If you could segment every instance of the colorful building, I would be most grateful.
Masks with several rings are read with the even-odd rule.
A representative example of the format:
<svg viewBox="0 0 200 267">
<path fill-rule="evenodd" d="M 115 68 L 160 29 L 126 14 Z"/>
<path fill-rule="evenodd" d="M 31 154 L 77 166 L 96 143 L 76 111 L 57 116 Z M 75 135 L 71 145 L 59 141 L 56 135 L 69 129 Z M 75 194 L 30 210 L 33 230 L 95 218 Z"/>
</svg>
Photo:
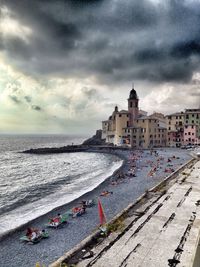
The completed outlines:
<svg viewBox="0 0 200 267">
<path fill-rule="evenodd" d="M 118 111 L 117 105 L 111 116 L 107 120 L 102 122 L 102 138 L 107 140 L 105 142 L 112 143 L 115 145 L 124 145 L 133 147 L 138 148 L 148 148 L 155 147 L 166 146 L 167 138 L 167 132 L 165 120 L 164 115 L 160 113 L 155 113 L 147 117 L 147 112 L 139 109 L 139 99 L 136 92 L 134 88 L 130 92 L 128 100 L 128 110 L 124 110 Z"/>
<path fill-rule="evenodd" d="M 184 112 L 177 112 L 179 113 L 174 113 L 166 116 L 167 132 L 167 146 L 174 147 L 179 147 L 183 144 L 184 140 L 184 120 L 185 116 Z"/>
<path fill-rule="evenodd" d="M 117 105 L 108 120 L 102 122 L 102 138 L 106 140 L 107 143 L 112 143 L 119 146 L 124 145 L 139 148 L 145 148 L 169 146 L 170 147 L 179 147 L 187 145 L 200 145 L 200 109 L 186 109 L 185 112 L 178 112 L 165 116 L 161 113 L 156 112 L 149 116 L 148 117 L 147 112 L 139 109 L 139 99 L 134 88 L 130 92 L 128 100 L 128 110 L 123 110 L 119 111 Z"/>
<path fill-rule="evenodd" d="M 200 109 L 186 109 L 185 112 L 181 112 L 172 114 L 166 116 L 167 129 L 168 133 L 167 140 L 167 146 L 175 147 L 179 147 L 187 145 L 196 145 L 200 144 Z"/>
</svg>

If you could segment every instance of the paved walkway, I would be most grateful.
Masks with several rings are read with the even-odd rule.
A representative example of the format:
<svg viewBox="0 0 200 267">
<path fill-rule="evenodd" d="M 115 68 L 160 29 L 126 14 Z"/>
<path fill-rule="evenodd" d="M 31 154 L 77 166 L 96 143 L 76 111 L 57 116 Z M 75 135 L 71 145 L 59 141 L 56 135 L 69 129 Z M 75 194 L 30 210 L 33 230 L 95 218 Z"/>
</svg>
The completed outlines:
<svg viewBox="0 0 200 267">
<path fill-rule="evenodd" d="M 199 242 L 200 224 L 200 160 L 191 169 L 187 169 L 178 176 L 177 182 L 173 184 L 171 188 L 160 198 L 154 202 L 144 215 L 137 218 L 136 212 L 129 220 L 132 226 L 119 238 L 115 237 L 112 241 L 108 239 L 104 241 L 101 245 L 93 249 L 94 257 L 81 262 L 76 266 L 81 267 L 88 267 L 92 266 L 97 267 L 164 267 L 168 266 L 187 267 L 192 267 L 194 262 L 195 254 Z M 138 214 L 141 214 L 142 210 L 138 210 Z"/>
</svg>

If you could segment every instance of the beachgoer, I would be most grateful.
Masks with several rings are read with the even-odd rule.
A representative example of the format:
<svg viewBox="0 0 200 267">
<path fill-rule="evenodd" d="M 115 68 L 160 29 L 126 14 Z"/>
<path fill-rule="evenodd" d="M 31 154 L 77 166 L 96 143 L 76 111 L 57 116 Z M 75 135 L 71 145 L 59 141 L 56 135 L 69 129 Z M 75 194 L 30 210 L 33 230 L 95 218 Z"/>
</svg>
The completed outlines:
<svg viewBox="0 0 200 267">
<path fill-rule="evenodd" d="M 62 216 L 59 212 L 57 215 L 57 217 L 59 220 L 60 222 L 62 220 Z"/>
<path fill-rule="evenodd" d="M 27 228 L 26 236 L 32 241 L 33 241 L 38 238 L 39 234 L 40 233 L 38 229 L 34 228 L 36 229 L 32 228 Z"/>
<path fill-rule="evenodd" d="M 32 228 L 28 227 L 26 231 L 26 235 L 28 238 L 32 238 L 31 237 L 33 230 Z"/>
<path fill-rule="evenodd" d="M 32 242 L 33 241 L 37 239 L 37 237 L 38 237 L 36 232 L 34 231 L 33 231 L 30 238 Z"/>
<path fill-rule="evenodd" d="M 110 194 L 114 194 L 113 193 L 112 191 L 106 191 L 108 190 L 104 191 L 99 195 L 102 196 L 106 196 Z"/>
<path fill-rule="evenodd" d="M 82 207 L 84 213 L 85 212 L 87 205 L 86 201 L 82 201 L 81 205 L 82 203 Z"/>
</svg>

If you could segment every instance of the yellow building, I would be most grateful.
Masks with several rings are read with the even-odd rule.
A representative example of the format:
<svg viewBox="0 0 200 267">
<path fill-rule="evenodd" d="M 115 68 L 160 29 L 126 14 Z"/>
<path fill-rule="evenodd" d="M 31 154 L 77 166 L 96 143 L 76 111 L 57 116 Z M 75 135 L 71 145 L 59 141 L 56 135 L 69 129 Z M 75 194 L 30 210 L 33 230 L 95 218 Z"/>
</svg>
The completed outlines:
<svg viewBox="0 0 200 267">
<path fill-rule="evenodd" d="M 102 138 L 106 140 L 107 143 L 112 143 L 117 146 L 124 145 L 133 147 L 138 148 L 148 148 L 162 146 L 166 146 L 166 127 L 164 115 L 160 113 L 155 113 L 147 117 L 147 112 L 139 110 L 139 99 L 136 92 L 133 88 L 130 92 L 128 100 L 128 111 L 124 110 L 118 111 L 118 107 L 116 106 L 114 111 L 108 120 L 102 122 Z"/>
</svg>

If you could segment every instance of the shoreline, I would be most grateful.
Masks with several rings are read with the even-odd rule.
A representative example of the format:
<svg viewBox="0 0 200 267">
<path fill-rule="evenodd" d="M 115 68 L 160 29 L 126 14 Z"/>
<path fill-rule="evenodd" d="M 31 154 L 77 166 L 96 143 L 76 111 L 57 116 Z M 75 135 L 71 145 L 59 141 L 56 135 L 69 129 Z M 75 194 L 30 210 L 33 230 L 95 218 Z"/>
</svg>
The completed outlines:
<svg viewBox="0 0 200 267">
<path fill-rule="evenodd" d="M 71 206 L 73 203 L 76 204 L 82 200 L 83 198 L 87 198 L 90 193 L 95 190 L 103 184 L 106 183 L 107 180 L 112 178 L 113 177 L 127 164 L 127 160 L 125 157 L 121 156 L 121 157 L 115 153 L 107 151 L 108 152 L 98 151 L 93 151 L 89 150 L 91 151 L 84 151 L 87 153 L 98 153 L 109 154 L 117 156 L 123 160 L 123 161 L 120 167 L 119 167 L 109 176 L 102 182 L 98 185 L 89 191 L 72 200 L 71 201 L 56 207 L 49 211 L 25 223 L 20 225 L 1 234 L 0 235 L 0 242 L 11 235 L 15 234 L 16 232 L 26 228 L 28 225 L 33 224 L 39 219 L 43 217 L 47 216 L 51 217 L 51 214 L 57 212 L 58 210 L 66 208 L 66 206 Z"/>
<path fill-rule="evenodd" d="M 163 173 L 163 169 L 167 163 L 159 170 L 157 175 L 150 177 L 147 175 L 150 168 L 150 164 L 146 163 L 149 159 L 156 161 L 156 157 L 152 157 L 148 151 L 114 151 L 114 155 L 120 156 L 123 160 L 121 167 L 114 171 L 113 175 L 108 177 L 99 185 L 93 190 L 88 192 L 71 202 L 56 208 L 52 211 L 35 219 L 31 222 L 8 234 L 1 240 L 1 244 L 2 252 L 0 256 L 0 262 L 5 267 L 26 266 L 35 267 L 36 261 L 46 266 L 55 261 L 68 251 L 74 247 L 96 230 L 99 223 L 97 205 L 87 209 L 86 214 L 78 218 L 70 219 L 67 225 L 57 230 L 53 229 L 48 230 L 50 235 L 49 239 L 43 240 L 39 243 L 37 245 L 31 246 L 19 243 L 19 237 L 23 235 L 23 230 L 30 224 L 34 227 L 42 228 L 47 221 L 49 217 L 55 216 L 58 213 L 63 213 L 75 206 L 83 199 L 93 199 L 99 197 L 100 193 L 105 190 L 113 191 L 113 194 L 107 197 L 101 197 L 101 201 L 108 221 L 115 217 L 118 213 L 124 209 L 147 190 L 155 186 L 166 177 Z M 117 180 L 117 174 L 121 169 L 125 174 L 130 166 L 129 158 L 132 152 L 137 153 L 142 156 L 138 158 L 136 177 L 128 178 L 116 185 L 112 185 L 111 182 Z M 174 162 L 174 168 L 176 169 L 188 161 L 192 157 L 176 149 L 161 149 L 163 150 L 158 150 L 161 156 L 164 155 L 166 163 L 168 157 L 174 154 L 177 158 Z M 90 151 L 94 153 L 98 151 Z M 102 151 L 100 152 L 104 153 L 107 151 Z"/>
</svg>

